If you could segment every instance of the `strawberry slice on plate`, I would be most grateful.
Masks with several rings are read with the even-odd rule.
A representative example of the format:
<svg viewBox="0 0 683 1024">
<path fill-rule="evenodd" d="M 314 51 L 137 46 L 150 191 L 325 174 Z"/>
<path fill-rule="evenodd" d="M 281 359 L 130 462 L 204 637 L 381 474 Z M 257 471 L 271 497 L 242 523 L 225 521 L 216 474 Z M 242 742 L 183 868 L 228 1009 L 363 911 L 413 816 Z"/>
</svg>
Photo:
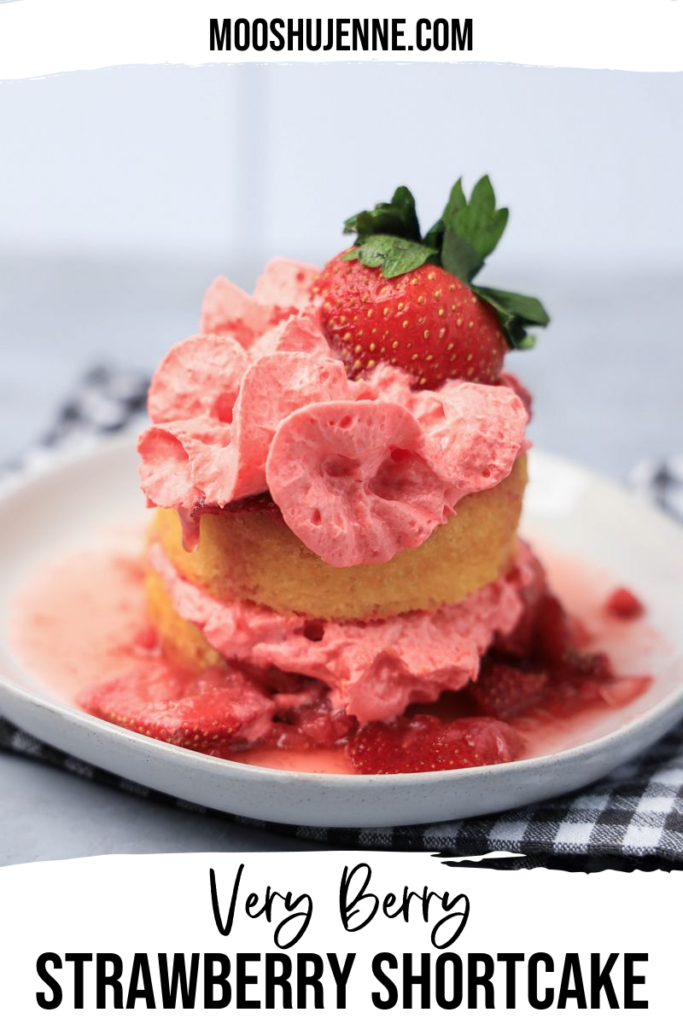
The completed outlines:
<svg viewBox="0 0 683 1024">
<path fill-rule="evenodd" d="M 343 741 L 355 730 L 356 720 L 341 708 L 335 707 L 330 699 L 329 692 L 324 685 L 313 680 L 301 680 L 300 685 L 291 690 L 280 691 L 273 694 L 276 710 L 272 731 L 267 737 L 266 744 L 280 749 L 303 750 L 318 748 L 330 748 Z"/>
<path fill-rule="evenodd" d="M 196 677 L 189 676 L 160 660 L 155 659 L 142 664 L 129 674 L 88 688 L 79 696 L 79 705 L 86 711 L 104 720 L 165 742 L 220 757 L 238 740 L 255 738 L 270 727 L 273 703 L 257 685 L 236 669 L 225 671 L 211 669 Z"/>
<path fill-rule="evenodd" d="M 322 325 L 331 346 L 343 359 L 352 378 L 361 377 L 381 362 L 396 366 L 411 374 L 417 387 L 435 389 L 451 378 L 486 384 L 498 384 L 507 349 L 529 347 L 533 342 L 525 330 L 529 326 L 545 326 L 550 319 L 538 299 L 471 283 L 502 236 L 508 217 L 507 209 L 497 209 L 494 192 L 488 177 L 483 177 L 467 199 L 460 179 L 454 186 L 440 220 L 422 237 L 412 194 L 404 185 L 396 190 L 390 203 L 380 203 L 371 211 L 364 211 L 345 221 L 345 232 L 357 234 L 356 245 L 333 258 L 314 282 L 311 295 L 321 302 Z"/>
<path fill-rule="evenodd" d="M 479 678 L 470 685 L 469 692 L 482 713 L 505 721 L 529 710 L 540 702 L 547 690 L 549 679 L 547 672 L 537 671 L 526 671 L 518 667 L 501 662 L 489 662 L 482 667 Z"/>
<path fill-rule="evenodd" d="M 520 755 L 523 744 L 520 735 L 509 725 L 487 717 L 474 717 L 445 722 L 430 714 L 419 714 L 412 717 L 400 716 L 390 723 L 374 722 L 362 725 L 349 742 L 348 751 L 352 763 L 356 769 L 364 774 L 391 774 L 425 772 L 447 769 L 455 769 L 510 762 Z"/>
</svg>

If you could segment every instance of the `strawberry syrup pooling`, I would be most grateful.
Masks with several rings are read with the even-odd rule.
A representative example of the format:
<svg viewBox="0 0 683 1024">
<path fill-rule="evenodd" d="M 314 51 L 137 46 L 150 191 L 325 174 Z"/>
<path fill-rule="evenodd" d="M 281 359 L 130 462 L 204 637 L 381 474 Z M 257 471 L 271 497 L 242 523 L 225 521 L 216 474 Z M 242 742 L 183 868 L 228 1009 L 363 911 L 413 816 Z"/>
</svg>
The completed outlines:
<svg viewBox="0 0 683 1024">
<path fill-rule="evenodd" d="M 582 567 L 550 556 L 552 590 L 539 563 L 536 577 L 524 593 L 526 610 L 512 635 L 498 640 L 483 658 L 479 678 L 457 693 L 444 694 L 436 704 L 416 706 L 389 722 L 358 723 L 330 701 L 327 688 L 315 680 L 276 673 L 248 676 L 239 668 L 207 670 L 199 676 L 182 670 L 163 655 L 155 631 L 146 620 L 142 565 L 138 556 L 111 548 L 107 551 L 74 553 L 42 569 L 18 600 L 14 625 L 15 648 L 21 661 L 47 688 L 102 719 L 158 739 L 215 756 L 270 768 L 351 774 L 414 772 L 500 763 L 550 752 L 581 741 L 581 732 L 595 716 L 634 701 L 649 685 L 648 675 L 628 673 L 629 652 L 647 650 L 654 640 L 639 600 L 621 588 L 596 595 L 596 583 Z M 587 610 L 583 621 L 568 613 L 554 592 L 571 595 L 570 608 Z M 599 646 L 605 644 L 620 654 L 619 673 Z"/>
</svg>

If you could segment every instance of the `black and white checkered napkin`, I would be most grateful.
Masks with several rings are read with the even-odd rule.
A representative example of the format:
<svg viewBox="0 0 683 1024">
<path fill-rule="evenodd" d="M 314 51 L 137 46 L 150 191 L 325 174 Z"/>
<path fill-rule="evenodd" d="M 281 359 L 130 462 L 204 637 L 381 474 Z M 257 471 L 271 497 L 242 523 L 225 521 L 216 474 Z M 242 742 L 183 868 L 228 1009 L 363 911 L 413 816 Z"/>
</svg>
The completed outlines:
<svg viewBox="0 0 683 1024">
<path fill-rule="evenodd" d="M 403 849 L 428 851 L 448 856 L 473 857 L 488 853 L 509 852 L 526 855 L 522 858 L 500 860 L 495 866 L 510 868 L 546 865 L 567 869 L 683 867 L 683 723 L 641 757 L 621 767 L 597 784 L 566 797 L 483 818 L 429 825 L 371 829 L 344 829 L 282 826 L 213 812 L 150 790 L 78 760 L 35 739 L 0 718 L 0 749 L 29 757 L 139 796 L 252 826 L 349 849 Z M 78 443 L 94 434 L 115 432 L 127 426 L 144 408 L 147 380 L 142 376 L 100 367 L 90 372 L 30 461 L 45 459 L 50 449 Z M 671 514 L 683 519 L 683 460 L 674 459 L 637 468 L 633 483 Z"/>
</svg>

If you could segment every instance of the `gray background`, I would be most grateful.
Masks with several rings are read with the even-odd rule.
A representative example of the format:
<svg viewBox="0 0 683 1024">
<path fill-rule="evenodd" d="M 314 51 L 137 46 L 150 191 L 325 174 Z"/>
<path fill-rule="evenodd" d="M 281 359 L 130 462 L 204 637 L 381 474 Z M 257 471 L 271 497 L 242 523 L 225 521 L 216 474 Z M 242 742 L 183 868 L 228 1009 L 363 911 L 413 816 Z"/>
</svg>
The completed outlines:
<svg viewBox="0 0 683 1024">
<path fill-rule="evenodd" d="M 683 207 L 680 201 L 683 76 L 488 66 L 288 66 L 284 67 L 127 68 L 0 85 L 0 462 L 18 454 L 45 430 L 79 374 L 96 360 L 150 370 L 170 344 L 194 331 L 204 287 L 219 272 L 250 288 L 264 260 L 275 253 L 320 262 L 343 246 L 340 225 L 345 216 L 388 195 L 402 181 L 414 189 L 425 224 L 437 217 L 453 179 L 463 173 L 469 186 L 486 170 L 512 215 L 504 240 L 480 280 L 537 294 L 545 301 L 554 319 L 536 351 L 509 359 L 535 394 L 534 441 L 623 479 L 639 461 L 681 450 Z M 302 843 L 151 805 L 4 755 L 0 760 L 0 863 L 99 853 L 180 850 L 289 848 Z"/>
</svg>

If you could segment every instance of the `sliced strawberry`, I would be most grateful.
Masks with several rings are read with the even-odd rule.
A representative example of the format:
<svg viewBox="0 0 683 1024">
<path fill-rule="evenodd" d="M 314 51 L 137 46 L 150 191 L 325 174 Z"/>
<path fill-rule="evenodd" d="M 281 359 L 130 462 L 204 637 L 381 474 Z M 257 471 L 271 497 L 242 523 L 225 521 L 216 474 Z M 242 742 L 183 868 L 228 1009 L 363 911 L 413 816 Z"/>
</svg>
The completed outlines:
<svg viewBox="0 0 683 1024">
<path fill-rule="evenodd" d="M 522 739 L 516 731 L 504 723 L 488 718 L 465 718 L 446 723 L 431 715 L 421 714 L 410 718 L 402 716 L 389 723 L 375 722 L 362 725 L 349 742 L 348 751 L 354 767 L 364 774 L 390 774 L 423 772 L 471 767 L 508 762 L 518 757 L 522 750 Z"/>
<path fill-rule="evenodd" d="M 564 664 L 565 672 L 570 675 L 577 675 L 599 681 L 615 679 L 613 666 L 610 657 L 604 652 L 585 652 L 574 648 L 567 653 Z"/>
<path fill-rule="evenodd" d="M 643 604 L 633 592 L 624 587 L 619 587 L 612 592 L 605 604 L 605 611 L 610 615 L 616 618 L 624 620 L 631 620 L 641 617 L 645 612 L 645 607 Z"/>
<path fill-rule="evenodd" d="M 499 719 L 506 720 L 524 712 L 537 705 L 545 694 L 549 682 L 547 673 L 529 671 L 501 662 L 488 661 L 482 667 L 479 678 L 470 685 L 469 692 L 482 713 Z"/>
<path fill-rule="evenodd" d="M 328 697 L 321 697 L 315 704 L 301 709 L 295 717 L 294 724 L 301 734 L 316 746 L 323 747 L 331 746 L 348 736 L 355 726 L 355 719 L 347 714 L 341 709 L 333 708 Z"/>
<path fill-rule="evenodd" d="M 272 729 L 266 740 L 267 744 L 278 748 L 297 749 L 329 748 L 346 738 L 355 727 L 357 721 L 341 709 L 335 708 L 330 701 L 328 688 L 322 684 L 313 680 L 290 677 L 291 682 L 287 684 L 278 679 L 278 692 L 273 694 L 276 711 Z"/>
<path fill-rule="evenodd" d="M 313 706 L 305 707 L 290 713 L 282 720 L 274 723 L 272 732 L 268 737 L 267 742 L 279 748 L 300 749 L 330 748 L 346 739 L 355 726 L 355 719 L 339 709 L 333 709 L 327 698 L 323 698 Z"/>
<path fill-rule="evenodd" d="M 555 660 L 547 664 L 550 682 L 544 700 L 544 706 L 556 714 L 565 716 L 583 707 L 604 703 L 603 687 L 617 681 L 610 659 L 604 652 L 584 652 L 570 644 L 565 650 L 560 660 Z"/>
<path fill-rule="evenodd" d="M 523 604 L 523 609 L 514 631 L 503 637 L 497 637 L 494 646 L 495 652 L 509 658 L 527 659 L 532 656 L 536 645 L 540 605 L 542 600 L 548 593 L 547 577 L 539 560 L 533 556 L 530 565 L 532 579 L 519 591 Z"/>
<path fill-rule="evenodd" d="M 197 677 L 187 676 L 158 658 L 142 664 L 128 675 L 89 687 L 79 698 L 80 705 L 87 712 L 112 723 L 168 743 L 219 756 L 238 739 L 245 737 L 251 738 L 269 724 L 273 703 L 258 686 L 237 670 L 221 671 L 214 668 Z"/>
<path fill-rule="evenodd" d="M 545 663 L 552 665 L 562 665 L 574 652 L 572 625 L 569 617 L 560 601 L 551 592 L 547 592 L 541 596 L 537 606 L 537 613 L 535 643 L 537 652 Z"/>
<path fill-rule="evenodd" d="M 622 706 L 636 698 L 648 684 L 649 677 L 621 677 L 616 675 L 610 658 L 605 652 L 586 650 L 592 637 L 583 624 L 568 613 L 556 596 L 548 590 L 540 566 L 536 578 L 523 592 L 525 610 L 513 634 L 496 642 L 492 658 L 484 663 L 479 679 L 470 685 L 467 691 L 482 711 L 504 719 L 523 713 L 538 705 L 552 714 L 565 717 L 587 708 L 607 705 Z"/>
<path fill-rule="evenodd" d="M 266 512 L 280 519 L 282 515 L 269 492 L 259 494 L 233 501 L 223 506 L 207 503 L 202 499 L 195 504 L 190 514 L 192 518 L 198 518 L 205 514 L 224 516 L 256 512 Z"/>
</svg>

